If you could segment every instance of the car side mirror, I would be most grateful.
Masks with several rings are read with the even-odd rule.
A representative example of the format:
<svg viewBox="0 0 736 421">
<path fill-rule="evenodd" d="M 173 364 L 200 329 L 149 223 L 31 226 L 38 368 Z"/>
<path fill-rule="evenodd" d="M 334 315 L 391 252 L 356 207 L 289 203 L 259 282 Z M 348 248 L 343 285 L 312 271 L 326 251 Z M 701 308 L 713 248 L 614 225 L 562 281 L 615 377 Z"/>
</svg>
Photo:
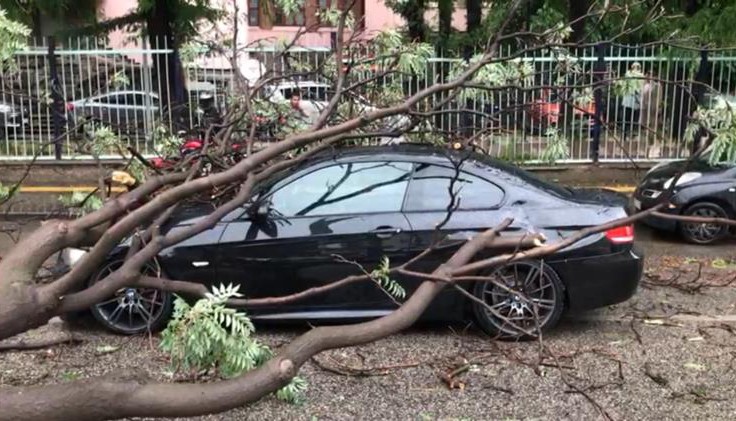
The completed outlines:
<svg viewBox="0 0 736 421">
<path fill-rule="evenodd" d="M 261 200 L 256 201 L 251 207 L 249 211 L 251 218 L 256 219 L 265 219 L 269 214 L 272 207 L 272 203 L 269 197 Z"/>
</svg>

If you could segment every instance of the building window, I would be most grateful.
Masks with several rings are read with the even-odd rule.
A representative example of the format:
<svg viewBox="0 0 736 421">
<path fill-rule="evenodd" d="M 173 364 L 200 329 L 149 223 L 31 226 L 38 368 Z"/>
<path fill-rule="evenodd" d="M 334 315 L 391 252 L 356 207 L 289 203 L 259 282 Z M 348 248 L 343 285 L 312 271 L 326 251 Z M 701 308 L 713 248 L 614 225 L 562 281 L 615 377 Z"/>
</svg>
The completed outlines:
<svg viewBox="0 0 736 421">
<path fill-rule="evenodd" d="M 291 16 L 288 16 L 282 13 L 282 11 L 277 9 L 275 15 L 273 24 L 277 26 L 303 26 L 305 23 L 305 17 L 304 8 L 298 13 Z"/>
<path fill-rule="evenodd" d="M 279 10 L 277 8 L 275 11 L 272 24 L 276 26 L 303 26 L 307 23 L 305 18 L 306 14 L 306 7 L 303 7 L 300 12 L 292 16 L 287 16 Z M 259 2 L 264 0 L 248 0 L 248 26 L 260 26 L 261 23 L 259 18 L 260 12 Z M 317 0 L 317 6 L 319 10 L 326 10 L 332 7 L 332 6 L 336 0 Z M 342 4 L 342 2 L 338 2 L 337 4 Z"/>
<path fill-rule="evenodd" d="M 259 0 L 248 0 L 248 22 L 249 26 L 259 26 Z"/>
</svg>

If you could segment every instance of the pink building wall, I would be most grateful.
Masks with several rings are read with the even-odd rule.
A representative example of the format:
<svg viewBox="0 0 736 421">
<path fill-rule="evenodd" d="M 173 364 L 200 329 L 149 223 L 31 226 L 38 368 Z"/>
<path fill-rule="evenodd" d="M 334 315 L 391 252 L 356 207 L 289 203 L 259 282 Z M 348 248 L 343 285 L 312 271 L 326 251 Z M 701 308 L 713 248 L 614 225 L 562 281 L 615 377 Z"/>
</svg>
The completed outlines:
<svg viewBox="0 0 736 421">
<path fill-rule="evenodd" d="M 365 34 L 368 38 L 380 31 L 405 25 L 403 19 L 388 8 L 383 0 L 365 0 Z M 270 30 L 249 26 L 247 37 L 249 44 L 260 39 L 267 43 L 273 40 L 282 40 L 291 41 L 298 29 L 297 27 L 275 26 Z M 128 13 L 137 6 L 137 0 L 102 0 L 99 12 L 100 19 L 107 19 L 122 16 Z M 330 47 L 331 28 L 321 28 L 314 32 L 304 34 L 300 39 L 299 45 L 311 47 Z M 130 39 L 132 34 L 122 31 L 116 31 L 110 34 L 111 48 L 130 48 L 134 46 Z M 453 15 L 453 27 L 461 31 L 465 30 L 466 22 L 466 9 L 456 8 Z M 425 13 L 425 17 L 430 26 L 436 27 L 437 17 L 436 10 L 430 10 Z M 240 0 L 240 10 L 246 9 L 248 0 Z"/>
</svg>

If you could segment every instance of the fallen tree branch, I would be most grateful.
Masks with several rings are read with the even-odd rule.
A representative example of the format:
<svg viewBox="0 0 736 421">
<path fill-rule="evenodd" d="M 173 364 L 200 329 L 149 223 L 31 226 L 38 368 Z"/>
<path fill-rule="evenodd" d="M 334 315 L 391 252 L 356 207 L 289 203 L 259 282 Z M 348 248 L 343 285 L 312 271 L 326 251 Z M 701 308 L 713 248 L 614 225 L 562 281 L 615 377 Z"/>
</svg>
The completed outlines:
<svg viewBox="0 0 736 421">
<path fill-rule="evenodd" d="M 13 338 L 0 342 L 0 352 L 5 351 L 12 351 L 31 350 L 47 348 L 52 346 L 64 344 L 76 344 L 85 341 L 82 337 L 71 332 L 68 332 L 67 334 L 55 337 L 33 339 L 35 338 L 13 340 Z"/>
</svg>

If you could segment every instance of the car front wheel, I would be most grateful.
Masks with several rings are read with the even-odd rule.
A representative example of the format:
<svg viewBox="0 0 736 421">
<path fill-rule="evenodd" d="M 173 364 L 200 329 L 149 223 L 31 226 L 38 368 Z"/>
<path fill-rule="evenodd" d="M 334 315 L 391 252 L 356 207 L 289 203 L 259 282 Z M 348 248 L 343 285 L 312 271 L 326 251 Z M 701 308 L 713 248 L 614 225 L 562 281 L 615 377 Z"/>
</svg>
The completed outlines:
<svg viewBox="0 0 736 421">
<path fill-rule="evenodd" d="M 170 318 L 173 310 L 173 301 L 171 293 L 149 288 L 136 288 L 126 287 L 117 290 L 112 296 L 95 305 L 91 309 L 93 316 L 107 329 L 114 332 L 129 335 L 137 334 L 159 330 L 164 327 Z M 106 277 L 122 266 L 123 261 L 112 261 L 103 265 L 101 269 L 90 279 L 89 285 L 104 281 Z M 160 271 L 152 264 L 144 267 L 144 274 L 151 276 L 157 276 Z"/>
<path fill-rule="evenodd" d="M 707 223 L 690 223 L 682 222 L 680 225 L 680 231 L 682 235 L 687 241 L 697 244 L 709 244 L 717 241 L 725 237 L 728 232 L 728 226 L 719 224 Z M 714 203 L 708 202 L 701 202 L 693 205 L 686 209 L 683 215 L 688 216 L 704 218 L 729 218 L 728 213 L 720 206 Z"/>
<path fill-rule="evenodd" d="M 473 310 L 477 323 L 486 333 L 495 338 L 518 340 L 536 338 L 541 333 L 556 325 L 560 318 L 564 309 L 564 286 L 555 272 L 543 262 L 518 262 L 503 266 L 490 273 L 490 281 L 476 283 L 473 292 L 474 296 L 485 304 L 473 302 Z"/>
</svg>

